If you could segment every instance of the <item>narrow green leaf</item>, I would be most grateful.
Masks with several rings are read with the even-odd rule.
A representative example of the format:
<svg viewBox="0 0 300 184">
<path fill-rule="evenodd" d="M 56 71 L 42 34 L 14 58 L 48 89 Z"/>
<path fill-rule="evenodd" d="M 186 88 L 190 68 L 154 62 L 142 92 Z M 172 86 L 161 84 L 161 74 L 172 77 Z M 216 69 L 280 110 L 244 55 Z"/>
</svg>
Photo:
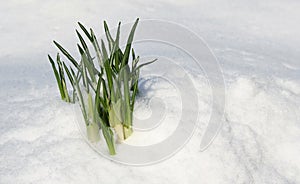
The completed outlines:
<svg viewBox="0 0 300 184">
<path fill-rule="evenodd" d="M 136 60 L 134 59 L 136 58 L 134 49 L 132 47 L 132 60 Z"/>
<path fill-rule="evenodd" d="M 139 73 L 139 69 L 135 75 L 135 79 L 137 80 L 133 80 L 133 84 L 132 86 L 133 90 L 131 100 L 131 111 L 135 110 L 134 109 L 134 107 L 136 96 L 138 92 L 138 83 Z"/>
<path fill-rule="evenodd" d="M 84 55 L 86 54 L 82 54 L 82 68 L 83 74 L 82 72 L 83 80 L 83 84 L 87 91 L 88 92 L 89 92 L 89 88 L 88 81 L 87 73 L 85 63 L 83 60 L 84 60 L 86 56 Z"/>
<path fill-rule="evenodd" d="M 63 48 L 60 44 L 55 41 L 53 41 L 54 43 L 58 48 L 71 62 L 76 68 L 80 68 L 76 60 Z"/>
<path fill-rule="evenodd" d="M 65 80 L 64 71 L 63 67 L 62 62 L 60 59 L 60 57 L 58 53 L 57 55 L 57 63 L 58 65 L 61 82 L 62 88 L 63 89 L 65 98 L 63 99 L 67 102 L 70 102 L 70 99 L 68 93 L 66 84 Z"/>
<path fill-rule="evenodd" d="M 50 55 L 48 55 L 48 58 L 50 62 L 55 76 L 59 90 L 60 91 L 61 99 L 65 100 L 64 99 L 65 97 L 63 88 L 62 87 L 61 80 L 57 70 L 54 62 Z"/>
<path fill-rule="evenodd" d="M 130 102 L 130 97 L 129 84 L 129 80 L 128 76 L 129 72 L 129 68 L 128 65 L 124 67 L 122 71 L 124 86 L 124 91 L 125 107 L 125 118 L 124 125 L 128 126 L 126 127 L 131 127 L 132 123 L 132 114 Z"/>
<path fill-rule="evenodd" d="M 158 60 L 156 59 L 153 60 L 145 63 L 144 63 L 135 68 L 135 70 L 138 70 L 142 67 L 150 64 Z"/>
<path fill-rule="evenodd" d="M 118 73 L 120 69 L 119 51 L 118 53 L 119 47 L 120 31 L 121 22 L 119 22 L 115 41 L 113 44 L 113 48 L 111 52 L 110 59 L 110 63 L 116 74 L 117 73 Z"/>
<path fill-rule="evenodd" d="M 103 56 L 103 61 L 106 62 L 104 61 L 108 60 L 108 56 L 107 51 L 105 47 L 105 45 L 102 39 L 101 40 L 101 44 Z"/>
<path fill-rule="evenodd" d="M 104 63 L 104 67 L 106 75 L 106 76 L 108 83 L 109 92 L 110 96 L 110 100 L 114 102 L 115 100 L 115 95 L 113 82 L 113 78 L 112 69 L 110 67 L 108 60 L 105 62 Z"/>
<path fill-rule="evenodd" d="M 114 43 L 114 41 L 111 35 L 107 24 L 105 20 L 104 23 L 104 28 L 107 40 L 108 40 L 109 47 L 109 51 L 112 52 L 113 47 Z"/>
<path fill-rule="evenodd" d="M 94 92 L 96 91 L 96 85 L 95 87 L 96 83 L 92 82 L 88 77 L 87 80 L 88 78 L 88 83 L 90 87 L 91 87 Z"/>
<path fill-rule="evenodd" d="M 81 90 L 79 86 L 79 81 L 78 81 L 76 76 L 75 73 L 72 68 L 70 68 L 72 76 L 73 76 L 74 82 L 76 88 L 77 96 L 79 100 L 79 102 L 81 109 L 86 125 L 87 127 L 89 124 L 87 113 L 85 107 L 84 101 Z"/>
<path fill-rule="evenodd" d="M 114 62 L 114 67 L 116 71 L 116 73 L 119 73 L 120 67 L 121 62 L 119 58 L 119 50 L 118 52 L 119 48 L 116 52 L 115 50 L 114 57 L 115 64 Z"/>
<path fill-rule="evenodd" d="M 128 62 L 130 52 L 133 39 L 134 35 L 139 19 L 140 18 L 137 18 L 132 28 L 127 41 L 126 47 L 122 61 L 122 67 L 124 67 Z"/>
<path fill-rule="evenodd" d="M 114 138 L 112 130 L 108 127 L 106 126 L 102 126 L 102 131 L 108 147 L 110 155 L 114 155 L 116 154 L 115 149 L 114 142 Z"/>
<path fill-rule="evenodd" d="M 81 45 L 77 45 L 82 57 L 82 62 L 83 60 L 84 65 L 87 69 L 89 73 L 91 79 L 93 83 L 96 83 L 96 80 L 94 70 L 95 72 L 94 68 L 95 68 L 93 64 L 89 61 L 88 62 L 88 58 L 86 54 L 80 46 Z"/>
<path fill-rule="evenodd" d="M 117 78 L 116 78 L 114 83 L 115 91 L 115 98 L 118 99 L 122 98 L 121 86 L 123 85 L 121 85 L 122 79 L 122 75 L 121 77 L 120 72 Z"/>
<path fill-rule="evenodd" d="M 98 113 L 98 109 L 100 104 L 100 99 L 101 95 L 100 94 L 101 83 L 102 79 L 101 81 L 101 77 L 100 75 L 97 83 L 97 86 L 95 94 L 95 107 L 97 108 L 95 108 Z"/>
<path fill-rule="evenodd" d="M 133 60 L 132 63 L 132 70 L 134 71 L 135 70 L 140 58 L 139 56 Z"/>
<path fill-rule="evenodd" d="M 93 42 L 92 43 L 94 47 L 94 49 L 96 53 L 98 60 L 99 66 L 102 66 L 103 64 L 102 55 L 99 44 L 98 43 L 97 39 L 92 29 L 91 30 L 91 34 L 93 38 Z"/>
<path fill-rule="evenodd" d="M 102 78 L 101 77 L 102 83 L 103 93 L 104 103 L 102 103 L 106 105 L 104 105 L 105 109 L 108 109 L 109 103 L 109 99 L 107 87 L 105 83 L 105 80 Z"/>
<path fill-rule="evenodd" d="M 79 33 L 77 29 L 76 28 L 76 33 L 85 51 L 88 51 L 88 47 L 80 33 Z"/>
<path fill-rule="evenodd" d="M 64 62 L 63 61 L 63 66 L 67 74 L 68 78 L 70 82 L 74 89 L 74 80 L 68 68 Z"/>
<path fill-rule="evenodd" d="M 79 22 L 78 23 L 78 24 L 88 38 L 92 43 L 93 41 L 93 37 L 91 35 L 83 25 Z"/>
<path fill-rule="evenodd" d="M 78 43 L 77 46 L 77 47 L 80 53 L 80 55 L 81 55 L 85 54 L 84 50 L 82 48 Z"/>
<path fill-rule="evenodd" d="M 115 41 L 116 49 L 119 49 L 119 45 L 120 33 L 121 22 L 119 22 L 118 25 L 116 37 Z"/>
<path fill-rule="evenodd" d="M 78 31 L 77 29 L 76 31 L 77 35 L 86 54 L 89 62 L 91 64 L 88 64 L 92 66 L 90 67 L 94 69 L 91 70 L 93 74 L 94 76 L 96 73 L 100 73 L 99 72 L 95 67 L 93 62 L 93 58 L 90 53 L 89 49 L 86 43 L 81 35 Z M 96 81 L 92 79 L 96 84 Z"/>
</svg>

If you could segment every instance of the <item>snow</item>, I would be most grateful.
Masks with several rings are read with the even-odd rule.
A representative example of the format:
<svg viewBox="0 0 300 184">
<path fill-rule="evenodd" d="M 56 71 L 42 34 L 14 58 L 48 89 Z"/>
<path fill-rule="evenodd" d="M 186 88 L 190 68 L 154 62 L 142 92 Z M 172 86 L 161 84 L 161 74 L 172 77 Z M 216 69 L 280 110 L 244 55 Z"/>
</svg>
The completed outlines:
<svg viewBox="0 0 300 184">
<path fill-rule="evenodd" d="M 300 28 L 298 24 L 300 17 L 300 4 L 297 0 L 235 1 L 222 0 L 204 1 L 172 1 L 168 0 L 142 1 L 132 0 L 126 1 L 71 1 L 46 1 L 28 0 L 22 1 L 4 1 L 0 7 L 0 37 L 2 45 L 0 52 L 0 183 L 219 183 L 300 183 L 300 88 Z M 56 50 L 52 43 L 53 39 L 59 41 L 76 57 L 76 36 L 74 31 L 77 20 L 94 29 L 98 33 L 102 32 L 101 20 L 106 19 L 111 26 L 116 25 L 119 20 L 123 22 L 132 22 L 137 16 L 143 19 L 159 19 L 176 22 L 183 25 L 203 38 L 219 60 L 223 72 L 226 88 L 224 122 L 221 130 L 212 144 L 204 151 L 200 152 L 200 144 L 211 114 L 211 90 L 205 72 L 183 64 L 190 58 L 183 54 L 153 46 L 146 48 L 138 47 L 141 55 L 160 51 L 170 58 L 177 58 L 193 79 L 198 97 L 199 110 L 199 121 L 192 137 L 184 147 L 171 157 L 159 163 L 138 167 L 116 163 L 95 152 L 85 141 L 77 125 L 74 107 L 61 101 L 50 65 L 47 60 L 47 54 L 55 54 Z M 170 87 L 166 88 L 162 80 L 150 80 L 142 86 L 142 94 L 137 103 L 139 108 L 136 112 L 142 117 L 158 112 L 150 112 L 148 105 L 158 106 L 148 100 L 151 95 L 165 98 L 167 104 L 175 111 L 168 111 L 164 122 L 167 123 L 177 118 L 178 112 L 177 106 L 179 98 L 171 99 L 172 95 L 178 97 L 175 88 Z M 143 138 L 130 143 L 143 145 L 143 141 L 159 141 L 161 137 L 149 139 L 149 135 L 140 133 Z M 167 135 L 174 127 L 161 125 L 159 135 Z M 160 68 L 154 65 L 145 70 L 145 72 Z M 147 86 L 151 81 L 156 83 L 150 90 Z"/>
</svg>

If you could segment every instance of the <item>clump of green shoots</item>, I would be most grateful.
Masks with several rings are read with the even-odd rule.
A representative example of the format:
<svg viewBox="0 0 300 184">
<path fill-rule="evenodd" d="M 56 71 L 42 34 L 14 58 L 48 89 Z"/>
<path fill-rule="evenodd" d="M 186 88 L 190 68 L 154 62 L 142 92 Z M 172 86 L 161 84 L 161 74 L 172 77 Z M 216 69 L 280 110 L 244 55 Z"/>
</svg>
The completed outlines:
<svg viewBox="0 0 300 184">
<path fill-rule="evenodd" d="M 81 30 L 89 40 L 96 56 L 93 57 L 89 48 L 83 37 L 77 29 L 76 33 L 81 43 L 77 45 L 81 58 L 79 62 L 74 59 L 60 44 L 54 41 L 54 43 L 62 53 L 72 64 L 74 68 L 70 67 L 68 68 L 65 63 L 60 60 L 59 54 L 57 54 L 57 59 L 58 71 L 52 58 L 48 56 L 54 72 L 62 99 L 67 102 L 73 102 L 78 101 L 85 121 L 88 138 L 91 142 L 97 142 L 100 138 L 99 134 L 101 130 L 111 155 L 115 155 L 114 132 L 120 140 L 126 140 L 132 133 L 132 114 L 134 107 L 135 99 L 138 92 L 138 83 L 140 68 L 155 61 L 155 60 L 138 65 L 139 60 L 139 56 L 136 57 L 132 44 L 134 35 L 139 19 L 137 19 L 134 24 L 129 35 L 126 46 L 123 52 L 119 46 L 121 22 L 118 26 L 115 38 L 113 38 L 105 21 L 104 24 L 105 35 L 108 43 L 108 51 L 103 40 L 98 41 L 92 29 L 88 30 L 80 23 L 78 23 Z M 73 101 L 69 97 L 64 75 L 65 70 L 73 90 Z M 96 59 L 98 66 L 94 63 Z M 131 66 L 130 63 L 130 53 L 131 55 Z"/>
</svg>

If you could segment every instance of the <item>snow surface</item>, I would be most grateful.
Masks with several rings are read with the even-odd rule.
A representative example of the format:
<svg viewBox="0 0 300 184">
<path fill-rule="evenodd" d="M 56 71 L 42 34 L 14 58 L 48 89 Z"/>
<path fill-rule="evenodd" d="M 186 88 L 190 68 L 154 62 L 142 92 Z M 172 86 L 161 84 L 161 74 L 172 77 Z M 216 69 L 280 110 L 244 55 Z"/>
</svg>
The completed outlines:
<svg viewBox="0 0 300 184">
<path fill-rule="evenodd" d="M 239 0 L 185 1 L 158 0 L 152 1 L 79 1 L 48 1 L 26 0 L 20 1 L 13 0 L 2 2 L 0 8 L 0 39 L 2 44 L 0 51 L 0 183 L 181 183 L 300 183 L 300 51 L 300 2 L 296 0 L 283 1 L 278 0 L 254 1 Z M 220 133 L 210 147 L 202 153 L 199 149 L 200 143 L 210 112 L 211 99 L 209 85 L 201 72 L 190 70 L 190 75 L 194 76 L 199 97 L 201 121 L 193 137 L 184 148 L 168 160 L 149 166 L 137 167 L 118 164 L 102 157 L 88 146 L 82 137 L 75 122 L 73 107 L 60 100 L 54 77 L 46 57 L 48 53 L 55 54 L 56 50 L 52 43 L 53 39 L 58 40 L 75 55 L 76 51 L 74 43 L 77 42 L 74 31 L 77 21 L 81 21 L 98 32 L 103 31 L 101 22 L 104 18 L 112 25 L 117 25 L 117 21 L 130 22 L 137 17 L 144 19 L 162 19 L 176 22 L 184 25 L 205 39 L 220 62 L 224 74 L 226 89 L 226 97 L 225 122 Z M 148 109 L 138 109 L 146 114 Z M 157 88 L 162 84 L 158 80 Z"/>
</svg>

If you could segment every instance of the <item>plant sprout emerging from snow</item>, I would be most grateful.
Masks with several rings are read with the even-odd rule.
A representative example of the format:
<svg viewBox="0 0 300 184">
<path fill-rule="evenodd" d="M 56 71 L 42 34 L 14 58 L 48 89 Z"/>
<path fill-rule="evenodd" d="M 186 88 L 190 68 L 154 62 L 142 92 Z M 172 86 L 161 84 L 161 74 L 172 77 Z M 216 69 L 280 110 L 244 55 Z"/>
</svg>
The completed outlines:
<svg viewBox="0 0 300 184">
<path fill-rule="evenodd" d="M 133 47 L 131 48 L 134 35 L 139 19 L 137 19 L 134 24 L 129 35 L 124 52 L 120 49 L 119 44 L 121 23 L 119 23 L 115 39 L 111 35 L 106 22 L 104 20 L 104 27 L 106 38 L 108 42 L 108 51 L 106 48 L 104 41 L 101 39 L 99 43 L 92 29 L 89 31 L 79 22 L 79 26 L 92 45 L 97 57 L 92 56 L 87 44 L 78 30 L 76 32 L 80 42 L 77 46 L 81 57 L 80 63 L 78 62 L 58 43 L 54 41 L 54 43 L 66 58 L 71 62 L 74 67 L 67 67 L 58 54 L 56 59 L 58 70 L 52 58 L 48 55 L 51 64 L 55 75 L 62 100 L 74 103 L 78 100 L 85 121 L 88 139 L 92 142 L 96 142 L 100 140 L 99 130 L 101 129 L 111 155 L 115 155 L 114 136 L 115 132 L 119 140 L 127 139 L 132 133 L 132 114 L 134 107 L 135 99 L 138 92 L 138 80 L 141 67 L 154 62 L 155 60 L 139 65 L 139 56 L 136 57 Z M 73 89 L 73 98 L 71 99 L 68 92 L 64 74 L 65 72 Z M 98 67 L 93 63 L 96 58 Z M 130 66 L 130 53 L 132 61 Z"/>
</svg>

